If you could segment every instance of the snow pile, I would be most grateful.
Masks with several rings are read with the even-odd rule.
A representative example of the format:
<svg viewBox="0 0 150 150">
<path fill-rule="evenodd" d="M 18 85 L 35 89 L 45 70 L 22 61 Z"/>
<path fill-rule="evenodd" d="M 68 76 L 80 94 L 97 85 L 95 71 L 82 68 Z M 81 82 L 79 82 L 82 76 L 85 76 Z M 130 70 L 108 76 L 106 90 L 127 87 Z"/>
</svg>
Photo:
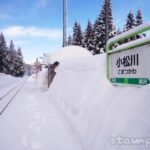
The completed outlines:
<svg viewBox="0 0 150 150">
<path fill-rule="evenodd" d="M 69 125 L 71 130 L 84 150 L 127 150 L 138 150 L 145 149 L 146 147 L 150 148 L 150 142 L 148 146 L 148 137 L 150 137 L 150 103 L 149 99 L 150 95 L 150 85 L 141 88 L 131 87 L 116 87 L 112 85 L 106 78 L 105 69 L 105 55 L 100 55 L 98 56 L 89 56 L 81 58 L 68 60 L 62 60 L 60 64 L 56 70 L 57 74 L 55 78 L 48 91 L 49 98 L 63 115 Z M 137 143 L 132 143 L 131 138 L 135 139 Z M 121 138 L 121 144 L 116 138 Z M 62 52 L 61 58 L 63 58 L 63 54 Z M 136 138 L 142 138 L 137 140 Z M 125 141 L 123 140 L 128 137 Z"/>
<path fill-rule="evenodd" d="M 44 68 L 43 66 L 42 71 L 40 71 L 37 75 L 37 83 L 40 88 L 45 89 L 48 87 L 48 79 L 47 81 L 48 76 L 48 72 L 47 68 Z"/>
<path fill-rule="evenodd" d="M 62 48 L 56 51 L 51 54 L 47 54 L 47 57 L 49 57 L 49 60 L 48 58 L 44 59 L 46 60 L 50 63 L 54 63 L 55 61 L 59 61 L 59 62 L 63 60 L 67 60 L 71 59 L 70 60 L 72 59 L 79 58 L 87 56 L 90 56 L 91 54 L 90 52 L 83 48 L 78 46 L 69 46 Z"/>
</svg>

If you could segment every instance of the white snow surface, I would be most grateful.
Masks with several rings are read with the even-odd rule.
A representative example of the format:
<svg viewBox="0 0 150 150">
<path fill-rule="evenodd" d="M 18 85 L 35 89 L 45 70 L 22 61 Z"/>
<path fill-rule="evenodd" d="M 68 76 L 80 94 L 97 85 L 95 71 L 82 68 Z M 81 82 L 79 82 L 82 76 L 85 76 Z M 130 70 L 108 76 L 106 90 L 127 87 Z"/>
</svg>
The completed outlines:
<svg viewBox="0 0 150 150">
<path fill-rule="evenodd" d="M 5 94 L 17 86 L 19 86 L 20 83 L 21 85 L 22 80 L 26 78 L 25 77 L 23 78 L 17 77 L 17 78 L 10 75 L 7 75 L 3 73 L 0 73 L 0 98 Z"/>
<path fill-rule="evenodd" d="M 89 51 L 81 47 L 77 46 L 69 46 L 62 48 L 52 53 L 47 54 L 46 58 L 44 59 L 48 61 L 48 63 L 52 63 L 51 64 L 55 62 L 56 61 L 60 61 L 58 62 L 65 60 L 69 60 L 77 58 L 81 58 L 86 56 L 90 56 L 91 54 Z"/>
<path fill-rule="evenodd" d="M 90 56 L 82 58 L 74 59 L 66 61 L 62 61 L 56 70 L 57 74 L 55 78 L 48 91 L 48 95 L 51 101 L 56 105 L 58 109 L 65 117 L 69 124 L 71 129 L 76 136 L 83 150 L 127 150 L 143 150 L 150 147 L 146 142 L 150 136 L 150 93 L 150 85 L 141 88 L 125 86 L 127 87 L 120 87 L 114 86 L 107 80 L 105 70 L 106 62 L 106 58 L 104 54 L 102 55 L 94 56 Z M 128 137 L 124 144 L 118 144 L 113 138 L 119 137 L 124 138 Z M 140 138 L 144 141 L 138 144 L 133 143 L 129 144 L 131 138 Z M 124 142 L 123 140 L 120 142 Z"/>
<path fill-rule="evenodd" d="M 22 78 L 17 78 L 10 75 L 5 75 L 7 74 L 0 73 L 0 90 L 7 88 L 10 86 L 11 86 L 22 80 Z"/>
<path fill-rule="evenodd" d="M 12 102 L 0 118 L 0 149 L 5 150 L 13 149 L 14 150 L 145 150 L 150 149 L 150 94 L 150 85 L 139 88 L 133 87 L 120 87 L 114 86 L 107 80 L 105 72 L 106 58 L 104 54 L 94 56 L 90 55 L 86 56 L 75 57 L 71 59 L 68 59 L 63 54 L 59 55 L 65 59 L 61 59 L 60 64 L 56 70 L 57 73 L 49 89 L 47 90 L 43 88 L 46 76 L 46 71 L 41 72 L 38 78 L 36 80 L 35 76 L 30 77 L 20 92 Z M 136 143 L 130 144 L 130 138 L 137 138 Z M 126 138 L 126 141 L 120 140 L 121 143 L 117 143 L 116 138 Z M 79 49 L 76 47 L 73 51 Z M 0 75 L 0 82 L 2 81 Z M 42 86 L 39 88 L 40 83 Z"/>
<path fill-rule="evenodd" d="M 9 149 L 17 150 L 81 150 L 80 145 L 72 133 L 69 129 L 68 125 L 60 113 L 55 107 L 48 99 L 44 91 L 39 88 L 36 83 L 35 78 L 29 78 L 29 79 L 20 92 L 0 117 L 0 150 L 11 150 Z"/>
<path fill-rule="evenodd" d="M 47 89 L 48 87 L 48 79 L 47 81 L 48 75 L 48 70 L 47 69 L 43 67 L 41 73 L 40 71 L 37 75 L 37 85 L 42 89 Z"/>
</svg>

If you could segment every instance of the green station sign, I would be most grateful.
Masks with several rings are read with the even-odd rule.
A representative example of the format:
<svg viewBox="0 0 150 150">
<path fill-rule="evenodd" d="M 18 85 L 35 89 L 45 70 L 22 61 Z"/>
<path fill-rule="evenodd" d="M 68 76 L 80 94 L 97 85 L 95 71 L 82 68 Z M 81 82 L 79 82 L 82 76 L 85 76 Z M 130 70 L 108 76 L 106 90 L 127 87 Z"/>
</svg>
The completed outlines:
<svg viewBox="0 0 150 150">
<path fill-rule="evenodd" d="M 119 42 L 142 33 L 148 30 L 150 30 L 150 23 L 148 23 L 143 25 L 129 31 L 117 36 L 116 37 L 109 40 L 107 44 L 107 78 L 110 80 L 112 84 L 117 85 L 136 85 L 134 86 L 146 85 L 150 83 L 150 38 L 146 38 L 146 37 L 133 41 L 126 43 L 111 50 L 110 50 L 113 46 L 115 44 Z"/>
</svg>

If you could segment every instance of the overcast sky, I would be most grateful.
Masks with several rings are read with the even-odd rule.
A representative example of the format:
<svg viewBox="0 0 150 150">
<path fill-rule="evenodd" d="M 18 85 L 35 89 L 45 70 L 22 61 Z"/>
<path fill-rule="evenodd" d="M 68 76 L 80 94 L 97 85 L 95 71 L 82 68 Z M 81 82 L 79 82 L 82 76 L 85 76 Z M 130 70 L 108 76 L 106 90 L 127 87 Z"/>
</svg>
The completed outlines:
<svg viewBox="0 0 150 150">
<path fill-rule="evenodd" d="M 4 34 L 8 46 L 11 39 L 13 40 L 16 48 L 20 46 L 22 49 L 25 62 L 32 62 L 38 57 L 42 56 L 44 52 L 50 52 L 59 49 L 62 45 L 62 0 L 1 0 L 0 9 L 0 29 Z M 83 30 L 85 27 L 89 18 L 93 24 L 100 11 L 103 0 L 68 0 L 68 20 L 67 18 L 68 26 L 68 34 L 72 33 L 72 29 L 75 19 L 81 24 Z M 112 4 L 114 23 L 116 27 L 123 28 L 126 18 L 128 12 L 132 11 L 135 15 L 138 8 L 142 10 L 144 22 L 146 22 L 150 20 L 149 12 L 150 8 L 149 0 L 112 0 Z"/>
</svg>

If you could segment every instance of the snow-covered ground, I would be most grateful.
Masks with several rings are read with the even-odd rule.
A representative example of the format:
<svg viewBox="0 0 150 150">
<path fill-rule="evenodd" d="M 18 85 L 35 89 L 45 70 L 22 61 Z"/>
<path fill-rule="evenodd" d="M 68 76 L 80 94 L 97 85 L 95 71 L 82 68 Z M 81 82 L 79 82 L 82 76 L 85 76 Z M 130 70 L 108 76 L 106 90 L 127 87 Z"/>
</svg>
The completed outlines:
<svg viewBox="0 0 150 150">
<path fill-rule="evenodd" d="M 37 87 L 37 84 L 34 78 L 30 78 L 24 87 L 4 113 L 0 118 L 0 150 L 11 150 L 9 149 L 17 150 L 63 150 L 61 149 L 68 150 L 81 150 L 80 146 L 71 131 L 69 130 L 68 125 L 62 116 L 48 99 L 46 96 L 45 92 Z"/>
<path fill-rule="evenodd" d="M 105 55 L 100 55 L 98 56 L 88 56 L 80 58 L 69 60 L 63 60 L 60 64 L 56 70 L 57 74 L 53 82 L 48 91 L 49 98 L 58 108 L 68 121 L 74 133 L 82 146 L 82 149 L 87 150 L 97 150 L 101 149 L 106 150 L 142 150 L 146 149 L 146 145 L 150 150 L 150 142 L 148 138 L 150 135 L 150 103 L 149 99 L 150 95 L 150 85 L 141 88 L 131 87 L 118 87 L 114 86 L 107 80 L 105 72 L 106 68 L 105 69 L 106 63 Z M 137 143 L 130 143 L 131 137 L 133 140 L 137 140 Z M 117 140 L 117 138 L 122 138 L 120 144 Z M 123 137 L 128 138 L 124 141 Z M 147 144 L 149 141 L 149 145 Z"/>
<path fill-rule="evenodd" d="M 9 93 L 9 90 L 11 92 L 13 90 L 18 86 L 21 84 L 22 84 L 22 83 L 26 78 L 27 77 L 22 78 L 18 77 L 17 78 L 10 75 L 5 75 L 7 74 L 0 73 L 0 100 L 5 94 Z M 0 103 L 0 107 L 1 109 L 1 105 Z"/>
<path fill-rule="evenodd" d="M 78 55 L 75 51 L 81 49 L 78 47 L 68 47 L 59 50 L 59 53 L 51 54 L 51 57 L 49 61 L 53 62 L 58 60 L 60 63 L 56 70 L 57 73 L 49 89 L 43 88 L 47 84 L 45 79 L 47 74 L 46 70 L 38 74 L 37 81 L 34 77 L 30 77 L 23 88 L 2 116 L 0 116 L 0 149 L 5 150 L 15 149 L 24 150 L 143 150 L 150 149 L 150 100 L 150 85 L 141 88 L 131 87 L 120 87 L 114 86 L 107 80 L 105 72 L 106 59 L 104 54 L 95 56 L 89 55 L 87 51 L 83 49 L 82 54 Z"/>
<path fill-rule="evenodd" d="M 0 73 L 0 90 L 5 89 L 3 88 L 7 88 L 12 85 L 13 85 L 22 80 L 22 78 L 16 78 L 10 75 L 6 75 L 2 73 Z"/>
</svg>

